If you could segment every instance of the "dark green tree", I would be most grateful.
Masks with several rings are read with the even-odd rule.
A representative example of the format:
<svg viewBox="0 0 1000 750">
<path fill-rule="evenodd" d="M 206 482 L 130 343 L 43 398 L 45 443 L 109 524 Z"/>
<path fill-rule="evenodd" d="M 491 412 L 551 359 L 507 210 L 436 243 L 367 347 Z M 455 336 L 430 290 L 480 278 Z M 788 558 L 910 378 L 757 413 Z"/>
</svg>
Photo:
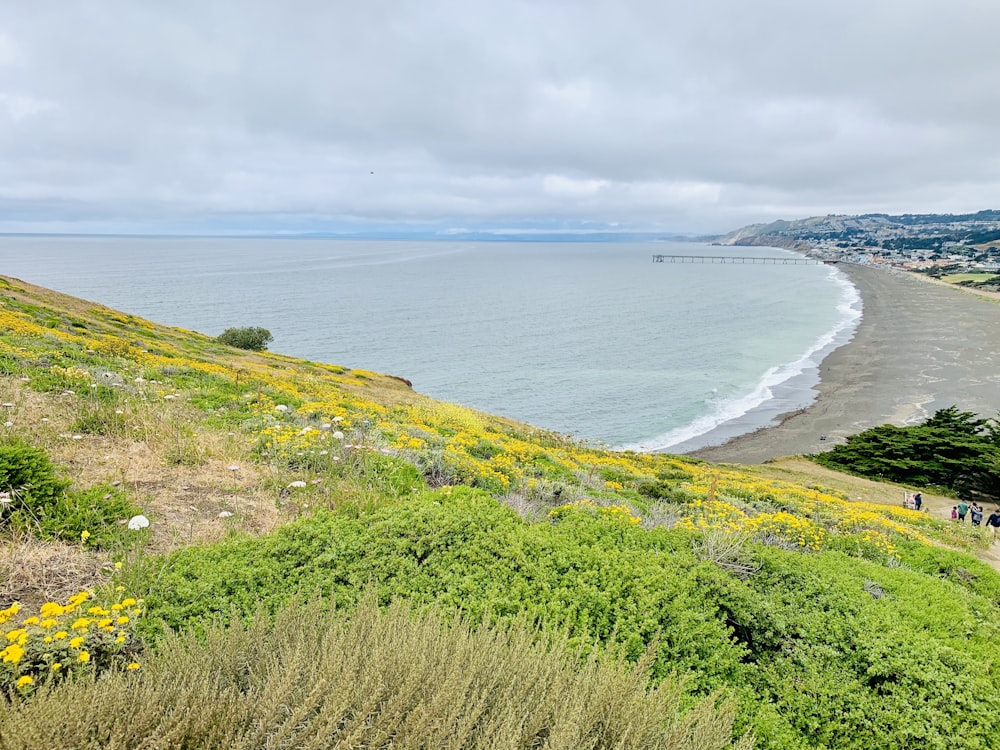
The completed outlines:
<svg viewBox="0 0 1000 750">
<path fill-rule="evenodd" d="M 1000 424 L 953 406 L 940 410 L 920 425 L 907 427 L 881 425 L 849 437 L 845 443 L 828 452 L 810 456 L 816 462 L 828 467 L 871 478 L 919 486 L 935 486 L 955 492 L 970 499 L 1000 500 Z"/>
</svg>

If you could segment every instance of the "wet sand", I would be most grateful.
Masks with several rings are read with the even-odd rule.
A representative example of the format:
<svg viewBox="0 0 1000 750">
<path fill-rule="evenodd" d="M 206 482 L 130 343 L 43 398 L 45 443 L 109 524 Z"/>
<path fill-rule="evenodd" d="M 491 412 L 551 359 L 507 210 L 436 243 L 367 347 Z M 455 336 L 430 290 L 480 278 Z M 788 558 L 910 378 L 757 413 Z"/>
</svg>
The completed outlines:
<svg viewBox="0 0 1000 750">
<path fill-rule="evenodd" d="M 818 397 L 810 408 L 785 415 L 777 426 L 763 428 L 718 446 L 693 451 L 689 455 L 715 462 L 762 463 L 777 457 L 813 453 L 830 449 L 850 435 L 882 423 L 901 425 L 918 423 L 939 409 L 953 405 L 991 418 L 1000 411 L 1000 303 L 941 283 L 935 283 L 905 272 L 844 264 L 840 267 L 856 285 L 863 299 L 863 318 L 852 341 L 831 353 L 821 364 Z"/>
</svg>

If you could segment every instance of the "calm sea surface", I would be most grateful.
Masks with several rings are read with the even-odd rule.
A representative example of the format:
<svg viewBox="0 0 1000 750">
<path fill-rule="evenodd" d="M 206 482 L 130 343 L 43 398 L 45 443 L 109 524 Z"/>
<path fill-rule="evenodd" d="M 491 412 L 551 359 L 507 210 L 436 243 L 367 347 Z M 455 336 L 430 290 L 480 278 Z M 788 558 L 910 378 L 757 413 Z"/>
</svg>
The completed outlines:
<svg viewBox="0 0 1000 750">
<path fill-rule="evenodd" d="M 754 429 L 812 401 L 821 357 L 850 338 L 861 312 L 856 290 L 833 268 L 819 265 L 653 264 L 653 253 L 758 256 L 792 255 L 771 248 L 725 248 L 683 243 L 534 243 L 248 239 L 4 237 L 0 239 L 0 272 L 163 323 L 215 335 L 230 326 L 265 326 L 275 337 L 269 349 L 288 355 L 406 377 L 419 392 L 617 448 L 691 450 Z"/>
</svg>

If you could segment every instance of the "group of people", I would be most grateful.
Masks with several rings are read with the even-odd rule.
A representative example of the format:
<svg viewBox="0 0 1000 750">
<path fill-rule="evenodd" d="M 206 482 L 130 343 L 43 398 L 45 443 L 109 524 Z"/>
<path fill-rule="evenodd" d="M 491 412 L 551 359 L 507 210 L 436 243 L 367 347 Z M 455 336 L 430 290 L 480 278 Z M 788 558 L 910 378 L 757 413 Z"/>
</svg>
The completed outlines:
<svg viewBox="0 0 1000 750">
<path fill-rule="evenodd" d="M 951 509 L 951 519 L 964 524 L 968 516 L 972 526 L 983 526 L 984 510 L 977 501 L 967 502 L 963 500 Z M 1000 535 L 1000 507 L 997 507 L 986 519 L 986 528 L 991 530 L 994 542 Z M 922 502 L 922 495 L 919 491 L 911 494 L 907 492 L 904 498 L 904 507 L 917 510 L 921 510 Z"/>
<path fill-rule="evenodd" d="M 981 527 L 984 513 L 983 509 L 978 503 L 974 501 L 970 504 L 963 500 L 953 507 L 951 515 L 952 519 L 964 524 L 967 515 L 970 517 L 971 525 Z M 986 518 L 986 525 L 992 532 L 994 542 L 1000 532 L 1000 507 L 998 507 Z"/>
</svg>

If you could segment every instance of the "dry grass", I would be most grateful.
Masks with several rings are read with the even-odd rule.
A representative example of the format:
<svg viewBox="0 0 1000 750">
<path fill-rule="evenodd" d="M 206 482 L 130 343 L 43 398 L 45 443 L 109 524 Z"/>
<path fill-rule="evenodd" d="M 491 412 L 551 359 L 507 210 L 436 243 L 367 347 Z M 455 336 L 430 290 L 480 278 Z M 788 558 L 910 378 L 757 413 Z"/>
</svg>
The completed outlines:
<svg viewBox="0 0 1000 750">
<path fill-rule="evenodd" d="M 225 432 L 208 430 L 201 426 L 201 415 L 182 404 L 167 409 L 138 402 L 128 406 L 129 424 L 137 427 L 131 435 L 100 435 L 72 432 L 71 425 L 90 406 L 75 396 L 32 391 L 21 378 L 0 377 L 0 402 L 11 405 L 3 408 L 3 417 L 13 425 L 0 428 L 0 432 L 46 446 L 55 463 L 63 467 L 78 488 L 104 483 L 129 488 L 135 503 L 153 521 L 150 551 L 166 551 L 182 545 L 215 541 L 235 531 L 257 535 L 270 532 L 291 514 L 278 508 L 277 479 L 252 461 L 244 442 Z M 61 543 L 7 539 L 0 547 L 0 602 L 20 601 L 26 604 L 60 599 L 104 580 L 99 571 L 109 568 L 110 558 Z M 197 459 L 188 465 L 171 462 L 171 451 L 177 451 L 179 435 L 189 435 L 197 448 Z M 220 513 L 233 515 L 220 519 Z"/>
<path fill-rule="evenodd" d="M 78 547 L 55 542 L 41 542 L 26 536 L 17 535 L 3 540 L 0 544 L 0 602 L 19 601 L 27 610 L 35 610 L 46 601 L 65 601 L 74 593 L 92 588 L 98 583 L 105 580 L 109 571 L 108 561 L 100 556 L 89 553 Z"/>
</svg>

